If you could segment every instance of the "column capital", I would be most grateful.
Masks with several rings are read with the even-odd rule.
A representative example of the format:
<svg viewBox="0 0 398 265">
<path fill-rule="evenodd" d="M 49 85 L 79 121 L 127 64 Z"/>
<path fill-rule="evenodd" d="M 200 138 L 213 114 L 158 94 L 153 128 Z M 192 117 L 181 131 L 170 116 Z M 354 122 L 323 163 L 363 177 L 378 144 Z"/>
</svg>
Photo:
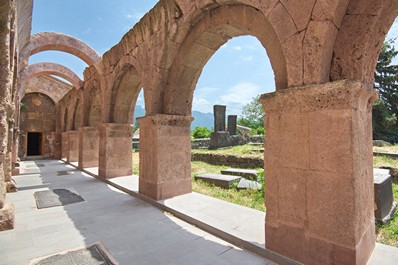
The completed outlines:
<svg viewBox="0 0 398 265">
<path fill-rule="evenodd" d="M 317 111 L 324 109 L 330 110 L 337 109 L 347 109 L 358 108 L 360 104 L 367 104 L 369 108 L 377 98 L 377 91 L 367 84 L 356 80 L 341 80 L 339 81 L 331 82 L 324 84 L 320 84 L 308 85 L 300 87 L 296 87 L 262 95 L 259 100 L 263 107 L 266 113 L 281 112 L 297 112 L 301 113 Z"/>
<path fill-rule="evenodd" d="M 156 114 L 152 115 L 147 115 L 144 117 L 138 118 L 137 120 L 140 125 L 151 125 L 149 124 L 156 125 L 177 126 L 186 127 L 191 125 L 191 122 L 195 119 L 191 116 L 170 115 L 164 114 Z"/>
</svg>

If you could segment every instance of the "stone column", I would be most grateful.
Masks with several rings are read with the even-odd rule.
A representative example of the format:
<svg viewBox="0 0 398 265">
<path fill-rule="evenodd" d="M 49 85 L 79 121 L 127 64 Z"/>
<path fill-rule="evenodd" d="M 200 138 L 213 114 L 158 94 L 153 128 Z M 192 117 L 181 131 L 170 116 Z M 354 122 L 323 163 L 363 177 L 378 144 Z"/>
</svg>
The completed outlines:
<svg viewBox="0 0 398 265">
<path fill-rule="evenodd" d="M 228 115 L 228 131 L 230 135 L 236 135 L 237 133 L 237 115 Z"/>
<path fill-rule="evenodd" d="M 306 264 L 366 264 L 375 244 L 373 192 L 372 128 L 371 111 L 376 95 L 371 85 L 367 86 L 360 82 L 343 80 L 331 83 L 289 89 L 261 96 L 261 102 L 265 110 L 265 126 L 267 133 L 267 140 L 265 144 L 265 198 L 267 211 L 266 218 L 266 248 Z"/>
<path fill-rule="evenodd" d="M 78 162 L 79 150 L 79 131 L 74 131 L 68 131 L 68 147 L 69 151 L 68 153 L 67 162 L 71 163 L 72 162 Z"/>
<path fill-rule="evenodd" d="M 20 170 L 19 166 L 18 157 L 19 137 L 19 128 L 15 127 L 17 128 L 14 128 L 13 144 L 12 157 L 12 175 L 15 176 L 20 174 Z"/>
<path fill-rule="evenodd" d="M 215 105 L 213 106 L 214 124 L 214 132 L 225 131 L 226 126 L 225 125 L 225 120 L 226 106 L 222 105 Z"/>
<path fill-rule="evenodd" d="M 68 132 L 65 132 L 61 133 L 61 158 L 66 160 L 68 156 L 69 152 L 69 139 Z"/>
<path fill-rule="evenodd" d="M 140 161 L 139 192 L 156 200 L 160 200 L 187 193 L 192 192 L 191 175 L 191 156 L 190 133 L 190 125 L 193 119 L 189 116 L 159 115 L 147 116 L 138 119 L 140 126 Z"/>
<path fill-rule="evenodd" d="M 128 124 L 117 124 L 107 123 L 101 125 L 99 133 L 100 137 L 99 144 L 99 177 L 106 179 L 122 176 L 132 175 L 132 125 Z"/>
<path fill-rule="evenodd" d="M 57 132 L 51 132 L 52 137 L 54 140 L 52 148 L 52 154 L 54 159 L 61 159 L 62 157 L 62 134 Z"/>
<path fill-rule="evenodd" d="M 92 167 L 98 167 L 99 161 L 99 132 L 97 127 L 81 127 L 79 130 L 79 165 L 78 165 L 80 169 Z"/>
</svg>

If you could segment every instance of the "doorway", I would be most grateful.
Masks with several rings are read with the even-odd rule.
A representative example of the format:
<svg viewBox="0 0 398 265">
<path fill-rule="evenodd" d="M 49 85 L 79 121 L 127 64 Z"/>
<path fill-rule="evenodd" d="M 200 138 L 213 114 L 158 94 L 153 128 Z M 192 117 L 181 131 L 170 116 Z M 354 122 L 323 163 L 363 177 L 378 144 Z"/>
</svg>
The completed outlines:
<svg viewBox="0 0 398 265">
<path fill-rule="evenodd" d="M 27 156 L 36 156 L 41 155 L 41 147 L 42 137 L 42 133 L 38 132 L 28 132 L 27 141 Z"/>
</svg>

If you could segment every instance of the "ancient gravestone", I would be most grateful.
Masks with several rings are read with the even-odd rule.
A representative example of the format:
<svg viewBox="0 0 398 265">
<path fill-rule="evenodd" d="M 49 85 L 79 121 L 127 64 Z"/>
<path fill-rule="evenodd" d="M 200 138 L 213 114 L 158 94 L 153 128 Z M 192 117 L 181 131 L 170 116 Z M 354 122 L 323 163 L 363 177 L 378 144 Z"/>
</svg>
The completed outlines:
<svg viewBox="0 0 398 265">
<path fill-rule="evenodd" d="M 228 115 L 228 131 L 230 135 L 236 135 L 237 131 L 237 115 Z"/>
<path fill-rule="evenodd" d="M 224 105 L 215 105 L 213 106 L 214 120 L 214 131 L 216 132 L 220 132 L 225 131 L 225 120 L 226 106 Z"/>
<path fill-rule="evenodd" d="M 392 183 L 391 176 L 388 169 L 374 169 L 374 194 L 375 208 L 376 206 L 375 213 L 375 219 L 384 223 L 390 220 L 395 207 L 393 203 Z"/>
</svg>

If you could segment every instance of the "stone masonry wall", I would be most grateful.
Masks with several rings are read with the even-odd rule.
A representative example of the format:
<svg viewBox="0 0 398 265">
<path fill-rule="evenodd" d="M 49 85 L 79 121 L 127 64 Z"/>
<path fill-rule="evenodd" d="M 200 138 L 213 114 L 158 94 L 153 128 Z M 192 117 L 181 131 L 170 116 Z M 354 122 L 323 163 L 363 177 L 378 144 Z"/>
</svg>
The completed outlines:
<svg viewBox="0 0 398 265">
<path fill-rule="evenodd" d="M 230 155 L 223 155 L 203 153 L 192 153 L 191 158 L 192 161 L 200 161 L 208 163 L 214 165 L 219 165 L 232 167 L 237 168 L 263 168 L 264 166 L 264 159 L 262 158 L 239 157 L 238 156 Z"/>
</svg>

